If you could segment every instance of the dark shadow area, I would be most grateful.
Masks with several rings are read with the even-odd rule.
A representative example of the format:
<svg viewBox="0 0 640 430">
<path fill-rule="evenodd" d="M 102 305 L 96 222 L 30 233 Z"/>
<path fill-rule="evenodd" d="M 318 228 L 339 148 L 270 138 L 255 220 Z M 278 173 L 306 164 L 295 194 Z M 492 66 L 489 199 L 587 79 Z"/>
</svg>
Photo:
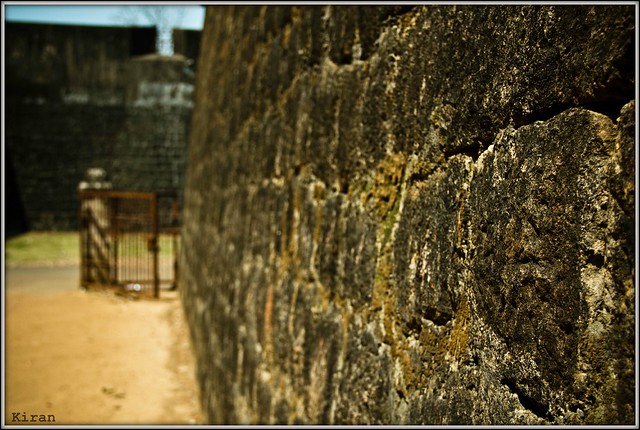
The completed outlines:
<svg viewBox="0 0 640 430">
<path fill-rule="evenodd" d="M 131 57 L 136 56 L 150 54 L 156 52 L 156 45 L 157 31 L 156 27 L 132 27 L 130 34 L 130 45 L 129 43 L 130 50 L 129 54 Z"/>
<path fill-rule="evenodd" d="M 9 148 L 7 145 L 5 148 L 5 210 L 4 214 L 5 222 L 5 239 L 9 239 L 28 231 L 28 222 L 18 188 L 17 182 L 15 176 L 15 172 Z"/>
</svg>

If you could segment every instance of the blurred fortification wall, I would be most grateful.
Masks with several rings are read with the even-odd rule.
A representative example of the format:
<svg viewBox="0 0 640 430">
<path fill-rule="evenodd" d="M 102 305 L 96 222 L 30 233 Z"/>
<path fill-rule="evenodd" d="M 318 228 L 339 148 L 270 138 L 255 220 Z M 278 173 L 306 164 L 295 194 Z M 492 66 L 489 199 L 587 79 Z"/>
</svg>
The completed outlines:
<svg viewBox="0 0 640 430">
<path fill-rule="evenodd" d="M 194 80 L 200 31 L 174 30 L 175 53 L 172 57 L 155 55 L 155 27 L 106 27 L 5 23 L 5 135 L 6 163 L 11 168 L 7 220 L 8 230 L 61 230 L 77 228 L 77 186 L 88 168 L 99 167 L 106 169 L 115 188 L 142 191 L 174 189 L 182 192 L 193 99 Z"/>
</svg>

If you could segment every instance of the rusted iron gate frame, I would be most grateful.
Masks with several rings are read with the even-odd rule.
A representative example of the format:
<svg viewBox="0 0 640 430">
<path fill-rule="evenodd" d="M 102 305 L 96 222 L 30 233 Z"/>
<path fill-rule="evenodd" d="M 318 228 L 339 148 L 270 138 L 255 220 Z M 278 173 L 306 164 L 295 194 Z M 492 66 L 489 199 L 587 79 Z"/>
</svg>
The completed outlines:
<svg viewBox="0 0 640 430">
<path fill-rule="evenodd" d="M 147 233 L 147 248 L 152 258 L 152 272 L 153 298 L 160 298 L 159 251 L 158 241 L 160 232 L 169 233 L 173 236 L 173 278 L 169 281 L 177 282 L 177 272 L 176 253 L 178 228 L 177 223 L 177 200 L 175 192 L 145 192 L 102 190 L 79 190 L 80 253 L 81 257 L 80 284 L 85 288 L 98 287 L 120 287 L 129 282 L 148 283 L 148 279 L 129 279 L 124 282 L 119 282 L 118 251 L 118 243 L 120 232 L 117 217 L 119 202 L 123 200 L 136 200 L 149 202 L 148 220 L 150 221 L 150 231 L 146 232 L 140 231 L 136 233 L 141 234 Z M 171 226 L 160 229 L 159 216 L 159 198 L 171 198 Z M 101 204 L 106 214 L 101 214 L 109 219 L 105 225 L 101 225 L 97 215 L 92 212 L 92 208 L 84 202 L 92 200 Z M 106 249 L 98 249 L 97 245 L 91 239 L 92 231 L 105 241 Z M 96 262 L 91 256 L 102 253 L 102 262 Z M 99 278 L 95 280 L 90 274 L 94 268 Z"/>
</svg>

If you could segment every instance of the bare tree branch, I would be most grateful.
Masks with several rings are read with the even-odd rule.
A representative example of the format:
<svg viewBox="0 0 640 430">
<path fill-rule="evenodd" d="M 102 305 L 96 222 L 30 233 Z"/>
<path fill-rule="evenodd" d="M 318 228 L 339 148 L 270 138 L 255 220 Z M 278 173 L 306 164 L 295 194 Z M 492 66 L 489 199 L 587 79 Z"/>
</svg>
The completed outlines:
<svg viewBox="0 0 640 430">
<path fill-rule="evenodd" d="M 158 34 L 156 44 L 156 48 L 159 53 L 169 55 L 173 53 L 173 47 L 172 32 L 173 28 L 178 27 L 183 21 L 185 10 L 179 7 L 157 6 L 122 6 L 119 11 L 116 17 L 124 23 L 131 25 L 152 25 L 156 27 Z"/>
</svg>

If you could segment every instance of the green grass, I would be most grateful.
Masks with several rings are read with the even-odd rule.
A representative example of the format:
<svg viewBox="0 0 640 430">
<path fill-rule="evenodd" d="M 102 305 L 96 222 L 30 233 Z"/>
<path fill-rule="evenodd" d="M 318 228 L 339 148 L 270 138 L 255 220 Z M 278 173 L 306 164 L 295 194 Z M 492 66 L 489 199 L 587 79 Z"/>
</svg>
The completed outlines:
<svg viewBox="0 0 640 430">
<path fill-rule="evenodd" d="M 136 234 L 133 235 L 129 234 L 124 234 L 120 237 L 118 251 L 120 256 L 134 256 L 141 252 L 139 249 L 146 250 L 146 238 L 144 235 Z M 159 254 L 161 256 L 172 256 L 173 236 L 166 234 L 160 234 L 158 238 Z"/>
<path fill-rule="evenodd" d="M 80 245 L 79 232 L 28 232 L 5 241 L 5 262 L 8 267 L 22 266 L 59 265 L 80 264 Z M 159 235 L 160 256 L 172 254 L 172 237 L 168 235 Z M 122 254 L 127 254 L 126 250 L 121 250 Z"/>
<path fill-rule="evenodd" d="M 79 263 L 79 236 L 77 232 L 31 232 L 11 238 L 5 242 L 5 261 L 7 266 L 28 265 L 37 265 L 66 264 Z"/>
</svg>

